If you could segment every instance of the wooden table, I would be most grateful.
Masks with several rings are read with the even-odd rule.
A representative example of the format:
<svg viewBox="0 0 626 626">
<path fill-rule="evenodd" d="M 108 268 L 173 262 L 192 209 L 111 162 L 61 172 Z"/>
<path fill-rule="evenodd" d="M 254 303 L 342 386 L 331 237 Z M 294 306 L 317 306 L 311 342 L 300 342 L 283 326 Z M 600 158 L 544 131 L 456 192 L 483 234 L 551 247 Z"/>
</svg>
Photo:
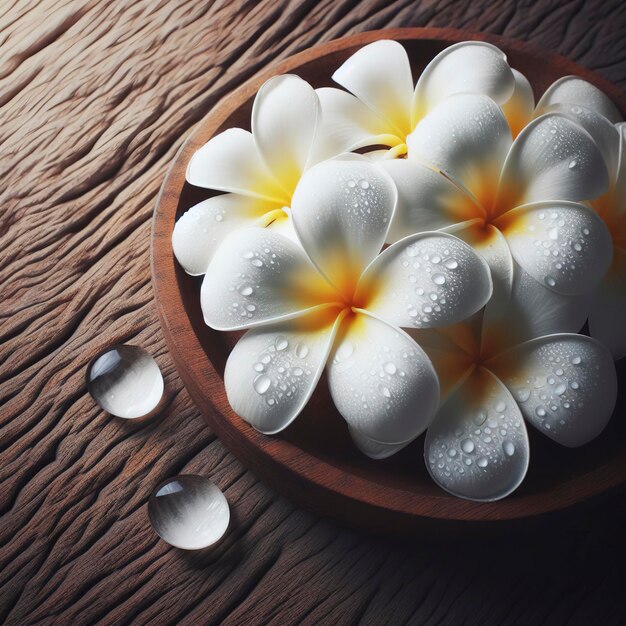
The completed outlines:
<svg viewBox="0 0 626 626">
<path fill-rule="evenodd" d="M 552 0 L 547 2 L 356 1 L 326 0 L 242 2 L 163 0 L 2 0 L 0 7 L 0 238 L 0 620 L 10 624 L 163 623 L 293 624 L 399 624 L 600 623 L 626 621 L 623 580 L 626 551 L 626 504 L 618 495 L 536 529 L 519 528 L 408 539 L 366 536 L 304 511 L 269 490 L 235 460 L 207 428 L 182 387 L 165 349 L 152 300 L 149 263 L 150 221 L 155 198 L 168 165 L 187 134 L 216 101 L 267 64 L 323 41 L 364 30 L 395 26 L 445 26 L 488 31 L 522 39 L 567 56 L 626 88 L 626 5 L 619 1 Z M 147 522 L 146 501 L 160 479 L 182 472 L 206 474 L 224 489 L 232 507 L 232 529 L 216 549 L 195 553 L 176 551 L 157 538 Z M 104 415 L 85 392 L 85 365 L 102 348 L 117 341 L 142 345 L 155 355 L 166 377 L 166 406 L 158 420 L 127 422 Z"/>
</svg>

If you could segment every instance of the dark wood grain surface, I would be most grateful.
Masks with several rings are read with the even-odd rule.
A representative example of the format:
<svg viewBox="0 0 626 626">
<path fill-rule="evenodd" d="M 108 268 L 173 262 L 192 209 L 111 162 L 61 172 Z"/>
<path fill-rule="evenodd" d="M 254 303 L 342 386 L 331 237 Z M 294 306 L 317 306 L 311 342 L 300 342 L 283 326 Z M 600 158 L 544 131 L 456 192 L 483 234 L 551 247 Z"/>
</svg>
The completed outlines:
<svg viewBox="0 0 626 626">
<path fill-rule="evenodd" d="M 626 555 L 626 504 L 622 493 L 535 528 L 502 527 L 400 538 L 366 536 L 304 511 L 269 490 L 231 456 L 205 425 L 182 387 L 166 351 L 152 299 L 149 263 L 150 220 L 155 198 L 169 162 L 196 123 L 222 97 L 266 65 L 322 41 L 365 30 L 394 26 L 448 26 L 504 34 L 568 56 L 626 89 L 626 4 L 616 1 L 554 0 L 547 2 L 482 1 L 368 2 L 321 1 L 265 2 L 2 0 L 0 4 L 0 575 L 0 622 L 11 624 L 163 623 L 168 624 L 446 624 L 625 623 L 626 611 L 623 584 Z M 187 554 L 167 547 L 149 528 L 146 500 L 159 480 L 182 471 L 208 475 L 226 492 L 234 516 L 227 538 L 213 550 Z M 166 377 L 166 398 L 159 418 L 126 423 L 103 414 L 85 393 L 85 365 L 103 346 L 119 342 L 141 344 L 155 355 Z"/>
</svg>

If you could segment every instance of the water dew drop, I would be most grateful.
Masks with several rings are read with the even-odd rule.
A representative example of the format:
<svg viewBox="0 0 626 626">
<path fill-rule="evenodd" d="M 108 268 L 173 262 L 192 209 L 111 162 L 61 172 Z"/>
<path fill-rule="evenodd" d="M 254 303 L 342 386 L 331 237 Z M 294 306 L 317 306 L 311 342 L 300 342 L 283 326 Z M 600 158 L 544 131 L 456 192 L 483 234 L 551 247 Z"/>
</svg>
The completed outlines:
<svg viewBox="0 0 626 626">
<path fill-rule="evenodd" d="M 163 395 L 164 385 L 162 374 L 155 360 L 141 347 L 129 345 L 118 345 L 104 351 L 89 364 L 86 375 L 88 391 L 99 406 L 112 415 L 127 419 L 135 419 L 149 414 L 157 407 Z"/>
<path fill-rule="evenodd" d="M 309 353 L 309 349 L 307 345 L 303 343 L 298 343 L 295 348 L 295 353 L 297 357 L 301 359 L 305 359 Z"/>
<path fill-rule="evenodd" d="M 361 179 L 359 182 L 359 186 L 364 190 L 369 188 L 370 186 L 370 185 L 368 181 L 364 179 Z"/>
<path fill-rule="evenodd" d="M 391 375 L 393 375 L 396 373 L 397 369 L 394 363 L 390 362 L 386 362 L 383 367 L 385 371 L 386 372 Z"/>
<path fill-rule="evenodd" d="M 486 457 L 482 456 L 477 459 L 476 463 L 478 467 L 483 468 L 487 467 L 488 463 L 488 459 Z"/>
<path fill-rule="evenodd" d="M 579 365 L 580 364 L 582 360 L 580 356 L 575 356 L 571 358 L 571 363 L 575 365 Z"/>
<path fill-rule="evenodd" d="M 252 287 L 248 285 L 243 286 L 239 288 L 239 293 L 244 296 L 250 296 L 253 292 L 253 291 Z"/>
<path fill-rule="evenodd" d="M 576 167 L 578 163 L 576 159 L 572 159 L 569 163 L 568 167 L 570 170 L 576 168 Z"/>
<path fill-rule="evenodd" d="M 261 374 L 254 379 L 253 385 L 255 390 L 258 394 L 262 395 L 267 392 L 271 384 L 271 380 L 266 374 Z"/>
<path fill-rule="evenodd" d="M 382 384 L 378 386 L 378 391 L 386 398 L 391 398 L 391 393 L 388 387 Z"/>
<path fill-rule="evenodd" d="M 208 479 L 198 475 L 179 475 L 160 484 L 153 492 L 148 503 L 148 512 L 150 523 L 158 535 L 165 541 L 175 547 L 188 550 L 201 549 L 214 544 L 222 538 L 228 527 L 230 519 L 229 505 L 222 491 Z"/>
<path fill-rule="evenodd" d="M 513 456 L 515 452 L 515 448 L 514 444 L 510 441 L 509 440 L 505 440 L 502 445 L 505 455 L 509 457 Z"/>
<path fill-rule="evenodd" d="M 468 438 L 467 438 L 462 441 L 461 442 L 461 447 L 462 451 L 468 454 L 472 453 L 474 451 L 475 447 L 475 446 L 472 440 Z"/>
<path fill-rule="evenodd" d="M 282 336 L 278 336 L 275 341 L 275 347 L 277 351 L 283 351 L 288 348 L 289 343 L 287 339 L 286 338 Z"/>
<path fill-rule="evenodd" d="M 450 259 L 444 262 L 445 267 L 452 270 L 452 269 L 456 269 L 458 267 L 458 263 L 457 261 L 453 259 Z"/>
<path fill-rule="evenodd" d="M 432 281 L 437 285 L 443 285 L 446 281 L 446 279 L 444 275 L 440 273 L 437 273 L 432 276 Z"/>
</svg>

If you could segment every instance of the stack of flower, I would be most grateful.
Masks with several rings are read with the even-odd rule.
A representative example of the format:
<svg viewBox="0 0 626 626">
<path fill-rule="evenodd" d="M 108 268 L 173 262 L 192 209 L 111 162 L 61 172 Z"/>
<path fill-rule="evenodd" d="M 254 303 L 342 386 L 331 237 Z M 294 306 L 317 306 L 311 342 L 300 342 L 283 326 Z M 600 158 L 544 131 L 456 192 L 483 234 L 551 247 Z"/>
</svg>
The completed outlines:
<svg viewBox="0 0 626 626">
<path fill-rule="evenodd" d="M 230 354 L 224 380 L 231 407 L 254 428 L 269 435 L 285 429 L 305 407 L 326 367 L 331 396 L 357 447 L 373 459 L 387 458 L 425 432 L 425 462 L 435 482 L 454 495 L 482 502 L 509 495 L 523 480 L 529 461 L 528 423 L 561 445 L 577 447 L 601 433 L 613 411 L 617 390 L 614 360 L 626 356 L 626 166 L 624 126 L 616 106 L 594 86 L 574 76 L 554 82 L 535 106 L 532 87 L 496 47 L 476 41 L 451 46 L 435 57 L 414 84 L 407 54 L 397 41 L 377 41 L 356 52 L 332 76 L 342 89 L 316 89 L 295 75 L 277 76 L 263 85 L 254 102 L 250 132 L 235 127 L 216 136 L 194 154 L 186 170 L 189 184 L 223 192 L 189 209 L 176 224 L 172 242 L 177 259 L 189 274 L 204 275 L 200 299 L 206 324 L 221 331 L 249 329 Z M 577 334 L 588 320 L 589 336 Z"/>
</svg>

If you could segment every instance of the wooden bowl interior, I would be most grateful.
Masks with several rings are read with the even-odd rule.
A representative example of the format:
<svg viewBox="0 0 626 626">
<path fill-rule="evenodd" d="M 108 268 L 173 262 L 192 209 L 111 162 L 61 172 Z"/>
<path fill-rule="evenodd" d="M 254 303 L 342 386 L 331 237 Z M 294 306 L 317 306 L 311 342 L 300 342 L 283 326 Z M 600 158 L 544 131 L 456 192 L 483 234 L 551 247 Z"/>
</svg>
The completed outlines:
<svg viewBox="0 0 626 626">
<path fill-rule="evenodd" d="M 391 488 L 404 493 L 409 502 L 404 508 L 420 513 L 420 501 L 435 499 L 453 517 L 478 519 L 516 516 L 536 513 L 555 508 L 554 501 L 564 489 L 574 490 L 597 470 L 603 471 L 618 459 L 626 457 L 626 421 L 619 418 L 624 416 L 624 394 L 622 389 L 614 417 L 604 433 L 592 443 L 580 449 L 572 450 L 559 446 L 529 426 L 531 461 L 527 477 L 519 489 L 502 504 L 482 505 L 460 501 L 442 492 L 429 477 L 423 458 L 423 436 L 392 458 L 382 461 L 372 461 L 360 453 L 352 443 L 344 421 L 334 407 L 329 395 L 325 377 L 310 402 L 295 422 L 275 439 L 279 442 L 287 442 L 302 453 L 339 469 L 343 475 L 360 477 L 375 489 Z M 214 332 L 204 324 L 199 303 L 200 278 L 191 278 L 175 263 L 175 280 L 192 332 L 216 371 L 222 376 L 227 356 L 241 334 Z M 526 74 L 538 96 L 555 80 L 577 66 L 544 62 L 520 49 L 498 42 L 507 54 L 511 65 Z M 305 60 L 292 70 L 315 87 L 335 86 L 330 77 L 333 70 L 361 46 L 361 41 L 330 52 L 320 59 Z M 451 42 L 433 39 L 402 39 L 411 60 L 414 76 L 418 75 L 430 59 Z M 227 114 L 216 133 L 233 126 L 249 129 L 253 95 Z M 176 218 L 196 203 L 215 194 L 184 183 L 176 205 Z M 625 379 L 624 362 L 619 365 L 622 387 Z M 612 471 L 621 471 L 623 481 L 624 465 L 620 462 Z M 603 484 L 590 487 L 593 492 L 603 491 Z M 253 438 L 259 436 L 245 425 Z M 221 419 L 239 419 L 231 415 Z"/>
</svg>

